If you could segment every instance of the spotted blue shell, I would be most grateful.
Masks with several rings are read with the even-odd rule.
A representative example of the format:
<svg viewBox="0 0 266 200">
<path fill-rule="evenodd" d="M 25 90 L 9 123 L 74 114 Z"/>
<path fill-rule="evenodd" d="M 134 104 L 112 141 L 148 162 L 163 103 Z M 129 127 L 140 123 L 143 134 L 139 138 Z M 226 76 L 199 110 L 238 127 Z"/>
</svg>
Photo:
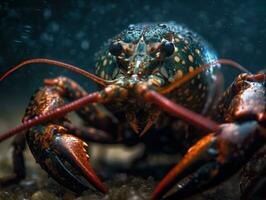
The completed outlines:
<svg viewBox="0 0 266 200">
<path fill-rule="evenodd" d="M 209 63 L 217 58 L 215 53 L 205 40 L 203 40 L 200 36 L 184 26 L 172 22 L 157 24 L 152 23 L 131 25 L 106 43 L 98 54 L 96 62 L 96 74 L 102 78 L 110 81 L 122 76 L 130 78 L 132 75 L 136 74 L 144 80 L 152 79 L 162 87 L 168 85 L 176 79 L 182 78 L 186 74 L 192 71 L 196 68 L 205 63 Z M 213 69 L 218 66 L 213 66 L 213 67 L 194 78 L 188 83 L 172 92 L 170 96 L 173 100 L 180 102 L 184 105 L 189 107 L 194 110 L 198 110 L 202 111 L 207 99 L 213 92 L 211 86 L 213 81 L 214 73 Z M 171 56 L 158 60 L 161 52 L 157 49 L 164 41 L 171 41 L 174 45 L 174 51 Z M 119 57 L 112 55 L 109 51 L 110 44 L 120 42 L 125 50 L 125 53 Z M 136 55 L 143 56 L 141 63 L 137 66 Z"/>
</svg>

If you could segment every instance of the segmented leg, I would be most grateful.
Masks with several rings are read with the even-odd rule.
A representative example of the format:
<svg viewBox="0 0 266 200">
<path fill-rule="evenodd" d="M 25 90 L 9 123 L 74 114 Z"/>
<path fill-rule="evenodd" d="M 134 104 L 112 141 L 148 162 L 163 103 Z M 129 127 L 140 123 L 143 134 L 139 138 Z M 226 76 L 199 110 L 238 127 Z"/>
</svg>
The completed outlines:
<svg viewBox="0 0 266 200">
<path fill-rule="evenodd" d="M 25 172 L 26 174 L 24 159 L 23 153 L 25 149 L 25 136 L 23 135 L 17 135 L 14 139 L 12 143 L 12 148 L 13 173 L 10 175 L 6 177 L 1 178 L 0 181 L 0 185 L 3 186 L 7 186 L 16 183 L 25 178 Z"/>
<path fill-rule="evenodd" d="M 83 120 L 86 125 L 92 125 L 103 130 L 109 131 L 111 129 L 109 128 L 114 128 L 116 127 L 118 123 L 118 119 L 101 104 L 97 103 L 93 103 L 76 110 L 76 112 Z M 44 81 L 46 85 L 50 86 L 54 86 L 58 88 L 61 92 L 62 96 L 69 101 L 73 101 L 81 98 L 89 94 L 80 86 L 77 83 L 70 79 L 65 77 L 57 77 L 59 78 L 51 79 L 47 79 Z"/>
<path fill-rule="evenodd" d="M 103 130 L 92 127 L 80 126 L 78 127 L 70 123 L 65 123 L 64 126 L 68 131 L 69 133 L 78 137 L 86 141 L 89 141 L 101 143 L 113 144 L 118 142 L 115 137 L 113 137 L 110 133 Z"/>
<path fill-rule="evenodd" d="M 115 132 L 117 131 L 118 123 L 118 119 L 101 104 L 95 103 L 84 106 L 76 111 L 76 112 L 83 121 L 85 125 L 84 127 L 77 127 L 69 122 L 64 124 L 71 133 L 87 141 L 101 142 L 108 143 L 113 143 L 115 139 L 115 135 L 110 133 L 109 131 L 112 130 Z M 46 79 L 45 81 L 46 85 L 56 87 L 60 91 L 62 96 L 69 101 L 73 101 L 81 98 L 89 94 L 83 88 L 72 80 L 68 78 L 64 77 L 60 77 L 53 79 Z"/>
</svg>

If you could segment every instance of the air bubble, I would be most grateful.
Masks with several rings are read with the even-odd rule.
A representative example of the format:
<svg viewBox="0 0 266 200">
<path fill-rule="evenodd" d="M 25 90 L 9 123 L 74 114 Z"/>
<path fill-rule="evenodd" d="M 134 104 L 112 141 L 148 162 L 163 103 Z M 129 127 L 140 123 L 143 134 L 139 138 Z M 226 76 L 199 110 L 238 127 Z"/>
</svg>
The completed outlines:
<svg viewBox="0 0 266 200">
<path fill-rule="evenodd" d="M 49 9 L 45 9 L 43 13 L 44 18 L 47 19 L 51 17 L 52 13 L 53 12 Z"/>
<path fill-rule="evenodd" d="M 81 47 L 83 50 L 87 50 L 88 49 L 90 45 L 88 41 L 86 40 L 84 40 L 83 42 L 82 40 Z"/>
</svg>

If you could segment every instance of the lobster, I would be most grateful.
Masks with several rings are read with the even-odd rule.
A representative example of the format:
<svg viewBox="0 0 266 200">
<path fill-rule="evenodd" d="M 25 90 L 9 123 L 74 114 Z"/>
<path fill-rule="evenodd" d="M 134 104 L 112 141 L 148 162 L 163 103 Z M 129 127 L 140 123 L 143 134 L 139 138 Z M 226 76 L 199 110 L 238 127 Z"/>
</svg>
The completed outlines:
<svg viewBox="0 0 266 200">
<path fill-rule="evenodd" d="M 0 181 L 1 185 L 7 185 L 22 180 L 25 176 L 25 170 L 23 154 L 26 141 L 36 160 L 45 171 L 59 183 L 77 193 L 90 189 L 107 193 L 108 189 L 96 174 L 89 161 L 88 146 L 87 142 L 132 144 L 132 137 L 127 136 L 137 134 L 138 138 L 133 143 L 137 143 L 149 135 L 156 133 L 156 138 L 167 137 L 180 134 L 181 130 L 175 125 L 180 122 L 196 127 L 191 135 L 196 135 L 201 138 L 190 147 L 183 157 L 165 176 L 151 194 L 151 199 L 182 199 L 219 184 L 237 172 L 241 167 L 246 165 L 244 172 L 251 171 L 248 161 L 252 159 L 251 163 L 257 163 L 263 159 L 266 133 L 265 96 L 265 76 L 263 72 L 252 74 L 236 62 L 225 59 L 218 59 L 214 51 L 200 36 L 183 26 L 173 23 L 151 24 L 143 24 L 129 25 L 127 29 L 123 31 L 105 44 L 97 56 L 95 75 L 75 66 L 58 61 L 46 59 L 33 59 L 25 61 L 7 71 L 0 79 L 1 82 L 12 73 L 25 65 L 40 63 L 45 63 L 68 69 L 80 74 L 97 83 L 103 89 L 89 94 L 73 80 L 62 76 L 56 78 L 44 80 L 45 86 L 39 89 L 32 97 L 23 119 L 22 124 L 0 135 L 0 142 L 15 135 L 13 146 L 14 175 Z M 251 197 L 247 191 L 260 185 L 260 174 L 266 171 L 263 166 L 254 173 L 244 173 L 241 185 L 243 199 Z M 229 65 L 243 71 L 221 95 L 221 77 L 218 73 L 222 65 Z M 67 118 L 66 114 L 75 110 L 80 118 L 86 122 L 85 126 L 76 126 Z"/>
</svg>

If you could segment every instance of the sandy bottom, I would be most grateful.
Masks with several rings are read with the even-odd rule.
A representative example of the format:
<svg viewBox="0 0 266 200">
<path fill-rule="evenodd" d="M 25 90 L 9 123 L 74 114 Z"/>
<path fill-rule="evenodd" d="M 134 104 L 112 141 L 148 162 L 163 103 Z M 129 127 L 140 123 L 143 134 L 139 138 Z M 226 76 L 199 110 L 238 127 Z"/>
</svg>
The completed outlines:
<svg viewBox="0 0 266 200">
<path fill-rule="evenodd" d="M 59 199 L 70 200 L 98 200 L 102 199 L 107 200 L 147 200 L 157 182 L 151 177 L 145 179 L 141 177 L 128 175 L 124 173 L 115 174 L 110 180 L 106 179 L 105 183 L 109 189 L 109 193 L 106 195 L 91 191 L 87 191 L 80 195 L 75 194 L 57 183 L 52 179 L 37 165 L 29 152 L 26 153 L 27 161 L 27 178 L 19 184 L 16 184 L 9 187 L 0 189 L 0 200 L 24 200 L 28 199 L 35 200 L 55 200 Z M 238 181 L 238 175 L 216 188 L 188 199 L 197 200 L 233 200 L 238 199 L 239 190 Z M 9 155 L 0 158 L 0 163 L 1 169 L 0 176 L 8 175 L 11 169 L 11 161 Z"/>
<path fill-rule="evenodd" d="M 59 199 L 70 200 L 89 200 L 91 199 L 95 200 L 99 199 L 112 200 L 144 200 L 148 199 L 153 189 L 158 181 L 152 177 L 144 178 L 140 176 L 135 176 L 124 173 L 113 174 L 112 178 L 106 179 L 105 183 L 109 189 L 109 193 L 106 195 L 91 191 L 87 191 L 80 195 L 75 194 L 57 183 L 48 177 L 47 173 L 43 171 L 35 161 L 28 149 L 25 154 L 26 156 L 27 176 L 25 180 L 19 183 L 6 188 L 0 188 L 0 200 L 25 200 L 29 199 L 34 200 L 55 200 Z M 232 178 L 221 185 L 213 189 L 188 199 L 199 200 L 234 200 L 239 199 L 239 175 L 237 175 Z M 11 151 L 10 140 L 0 144 L 0 177 L 4 176 L 10 173 L 12 169 L 11 164 Z M 10 117 L 5 117 L 5 119 L 0 118 L 0 131 L 6 130 L 17 124 L 19 117 L 12 118 Z M 112 153 L 108 152 L 108 160 L 117 159 L 117 150 L 113 159 L 112 157 Z M 119 151 L 123 153 L 123 149 Z M 105 150 L 105 155 L 108 150 Z"/>
</svg>

